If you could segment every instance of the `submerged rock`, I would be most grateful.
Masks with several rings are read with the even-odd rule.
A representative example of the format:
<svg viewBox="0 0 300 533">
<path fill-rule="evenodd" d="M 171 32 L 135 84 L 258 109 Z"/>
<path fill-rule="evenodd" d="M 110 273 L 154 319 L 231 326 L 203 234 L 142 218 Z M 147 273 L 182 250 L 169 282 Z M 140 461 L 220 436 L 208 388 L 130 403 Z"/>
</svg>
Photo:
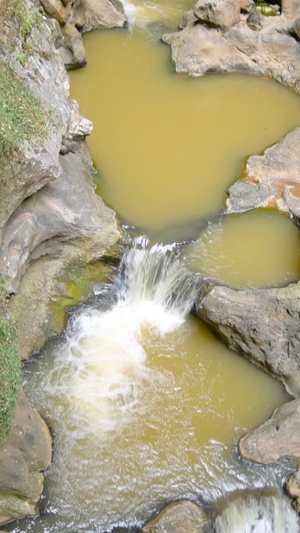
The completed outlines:
<svg viewBox="0 0 300 533">
<path fill-rule="evenodd" d="M 38 504 L 44 483 L 43 471 L 47 469 L 51 463 L 52 447 L 52 439 L 47 426 L 35 409 L 30 406 L 24 392 L 22 392 L 11 430 L 4 447 L 0 449 L 0 523 L 26 515 L 34 515 L 38 513 Z"/>
<path fill-rule="evenodd" d="M 201 507 L 188 500 L 182 500 L 173 503 L 164 508 L 155 519 L 143 526 L 142 533 L 203 533 L 208 532 L 211 525 L 211 521 Z"/>
</svg>

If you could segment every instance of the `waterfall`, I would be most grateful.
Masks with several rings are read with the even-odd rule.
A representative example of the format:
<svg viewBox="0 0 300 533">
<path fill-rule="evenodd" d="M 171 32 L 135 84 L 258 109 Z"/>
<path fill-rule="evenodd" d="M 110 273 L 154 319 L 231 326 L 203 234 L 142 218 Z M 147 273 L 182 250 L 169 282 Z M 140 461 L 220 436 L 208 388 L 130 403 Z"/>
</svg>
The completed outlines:
<svg viewBox="0 0 300 533">
<path fill-rule="evenodd" d="M 66 345 L 56 360 L 58 373 L 63 366 L 66 373 L 65 380 L 68 384 L 65 394 L 73 398 L 80 411 L 84 413 L 89 423 L 97 422 L 104 429 L 114 429 L 122 423 L 128 423 L 130 414 L 139 407 L 139 396 L 143 385 L 150 377 L 151 373 L 147 366 L 147 355 L 144 345 L 147 340 L 164 336 L 183 324 L 186 316 L 194 302 L 197 294 L 195 277 L 182 263 L 174 246 L 155 245 L 151 248 L 146 238 L 135 240 L 134 246 L 125 253 L 120 265 L 119 272 L 112 290 L 116 293 L 115 304 L 105 311 L 93 308 L 81 310 L 68 326 Z M 51 386 L 55 388 L 54 379 Z"/>
<path fill-rule="evenodd" d="M 277 494 L 275 495 L 264 495 L 257 497 L 250 495 L 245 498 L 240 497 L 235 500 L 230 502 L 225 510 L 217 518 L 215 522 L 214 533 L 298 533 L 300 525 L 297 513 L 292 509 L 290 500 L 284 495 Z"/>
</svg>

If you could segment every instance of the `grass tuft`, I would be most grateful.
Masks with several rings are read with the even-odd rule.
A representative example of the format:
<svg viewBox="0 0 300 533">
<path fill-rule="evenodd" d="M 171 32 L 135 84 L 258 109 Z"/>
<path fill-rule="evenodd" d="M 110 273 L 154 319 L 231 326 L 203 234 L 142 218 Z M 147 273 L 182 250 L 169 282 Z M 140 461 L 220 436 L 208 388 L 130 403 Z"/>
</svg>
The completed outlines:
<svg viewBox="0 0 300 533">
<path fill-rule="evenodd" d="M 7 314 L 7 309 L 5 299 L 4 283 L 0 279 L 0 381 L 1 385 L 0 390 L 0 446 L 2 446 L 9 431 L 15 412 L 21 389 L 21 367 L 18 354 L 17 332 L 12 319 Z"/>
<path fill-rule="evenodd" d="M 0 166 L 4 159 L 12 156 L 15 152 L 19 150 L 20 143 L 25 140 L 37 141 L 44 138 L 46 131 L 46 113 L 42 110 L 40 101 L 21 80 L 16 77 L 8 66 L 0 62 Z"/>
</svg>

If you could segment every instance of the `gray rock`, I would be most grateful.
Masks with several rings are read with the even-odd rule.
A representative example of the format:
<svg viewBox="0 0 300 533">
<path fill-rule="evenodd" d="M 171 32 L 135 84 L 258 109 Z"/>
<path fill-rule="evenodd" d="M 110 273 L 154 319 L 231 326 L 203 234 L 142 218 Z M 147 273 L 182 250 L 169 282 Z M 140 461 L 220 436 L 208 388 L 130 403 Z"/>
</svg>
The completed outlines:
<svg viewBox="0 0 300 533">
<path fill-rule="evenodd" d="M 142 533 L 203 533 L 208 532 L 211 522 L 210 520 L 202 508 L 189 500 L 182 500 L 173 503 L 164 508 L 155 519 L 143 526 Z"/>
<path fill-rule="evenodd" d="M 176 72 L 186 72 L 195 76 L 202 76 L 209 73 L 225 73 L 237 71 L 244 72 L 261 73 L 260 68 L 236 47 L 229 43 L 224 36 L 219 30 L 199 24 L 193 25 L 188 24 L 181 32 L 170 34 L 166 34 L 162 37 L 164 42 L 171 45 L 172 53 L 172 58 L 176 65 Z"/>
<path fill-rule="evenodd" d="M 229 29 L 233 25 L 239 22 L 240 18 L 240 9 L 239 2 L 232 2 L 232 0 L 197 0 L 194 9 L 194 13 L 197 19 L 201 22 L 205 23 L 214 27 L 219 27 L 225 29 Z"/>
<path fill-rule="evenodd" d="M 80 0 L 80 2 L 76 2 L 68 20 L 68 22 L 74 25 L 82 32 L 87 32 L 94 29 L 122 27 L 126 24 L 127 20 L 122 4 L 117 0 Z"/>
<path fill-rule="evenodd" d="M 2 251 L 0 257 L 1 269 L 6 272 L 7 288 L 10 292 L 17 292 L 21 279 L 25 272 L 28 264 L 42 256 L 57 256 L 68 242 L 74 243 L 78 240 L 84 239 L 91 242 L 91 248 L 88 256 L 92 255 L 94 259 L 99 258 L 105 249 L 113 246 L 121 238 L 114 212 L 105 206 L 100 198 L 94 192 L 88 164 L 84 163 L 78 154 L 69 153 L 60 157 L 62 173 L 53 183 L 47 185 L 32 197 L 24 201 L 20 207 L 15 212 L 7 224 L 2 244 Z M 74 249 L 74 258 L 77 253 Z"/>
<path fill-rule="evenodd" d="M 226 202 L 228 213 L 238 213 L 259 207 L 268 207 L 275 208 L 283 212 L 289 213 L 298 220 L 300 219 L 300 128 L 296 128 L 293 132 L 290 133 L 277 144 L 272 147 L 267 149 L 262 156 L 251 156 L 247 162 L 244 177 L 236 182 L 228 191 L 228 198 Z"/>
<path fill-rule="evenodd" d="M 52 439 L 48 427 L 36 411 L 29 404 L 24 392 L 22 392 L 9 436 L 3 448 L 0 449 L 0 523 L 26 515 L 35 515 L 38 511 L 38 502 L 44 486 L 44 478 L 43 471 L 47 469 L 51 462 L 52 448 Z"/>
<path fill-rule="evenodd" d="M 247 24 L 247 17 L 252 27 L 250 6 L 238 3 L 240 10 L 240 21 L 230 27 L 217 29 L 200 22 L 196 23 L 190 19 L 189 23 L 185 22 L 182 30 L 172 34 L 163 35 L 163 41 L 170 45 L 172 49 L 172 58 L 175 63 L 177 72 L 186 72 L 195 76 L 200 76 L 213 72 L 219 73 L 236 72 L 243 72 L 267 75 L 288 86 L 300 93 L 300 71 L 299 67 L 300 53 L 300 43 L 288 33 L 291 26 L 291 20 L 284 16 L 270 17 L 262 17 L 255 24 L 255 29 L 261 31 L 254 31 Z M 298 17 L 300 14 L 300 5 L 298 5 Z"/>
<path fill-rule="evenodd" d="M 243 458 L 263 464 L 269 464 L 283 457 L 287 457 L 300 458 L 300 449 L 299 445 L 300 439 L 300 400 L 298 399 L 287 403 L 275 410 L 271 418 L 258 428 L 250 432 L 240 440 L 239 445 L 240 452 Z"/>
<path fill-rule="evenodd" d="M 247 19 L 247 24 L 251 29 L 255 31 L 259 31 L 262 29 L 263 23 L 262 16 L 259 12 L 255 6 L 254 5 L 250 11 L 249 10 L 249 15 Z"/>
<path fill-rule="evenodd" d="M 243 355 L 248 359 L 282 381 L 291 393 L 300 393 L 300 336 L 299 325 L 300 303 L 300 282 L 281 289 L 253 290 L 239 291 L 217 285 L 204 289 L 201 297 L 196 307 L 199 317 L 208 323 L 229 348 Z"/>
</svg>

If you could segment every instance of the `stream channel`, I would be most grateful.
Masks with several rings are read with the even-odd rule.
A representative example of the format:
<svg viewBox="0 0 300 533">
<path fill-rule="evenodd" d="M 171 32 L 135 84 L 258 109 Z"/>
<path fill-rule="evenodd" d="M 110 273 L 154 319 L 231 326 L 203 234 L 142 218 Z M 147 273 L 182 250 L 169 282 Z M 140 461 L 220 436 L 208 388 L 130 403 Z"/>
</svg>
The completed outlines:
<svg viewBox="0 0 300 533">
<path fill-rule="evenodd" d="M 281 385 L 218 342 L 206 326 L 188 314 L 195 298 L 195 278 L 189 269 L 236 287 L 269 287 L 283 285 L 299 279 L 299 231 L 287 217 L 268 210 L 227 217 L 221 216 L 227 189 L 242 172 L 247 156 L 261 152 L 300 124 L 300 98 L 275 82 L 246 75 L 205 76 L 202 80 L 176 74 L 170 59 L 170 49 L 159 41 L 165 31 L 173 31 L 191 2 L 174 1 L 125 6 L 133 27 L 121 30 L 94 32 L 85 36 L 88 66 L 71 74 L 72 96 L 79 101 L 83 114 L 94 122 L 94 132 L 88 141 L 98 173 L 96 180 L 98 191 L 135 237 L 131 248 L 125 254 L 113 284 L 96 287 L 94 300 L 73 310 L 64 335 L 49 342 L 41 352 L 25 365 L 25 389 L 32 402 L 50 424 L 54 437 L 54 461 L 47 475 L 41 517 L 21 520 L 5 528 L 9 532 L 93 532 L 136 530 L 168 502 L 185 497 L 210 507 L 218 499 L 220 508 L 229 500 L 238 501 L 230 518 L 230 506 L 215 525 L 215 531 L 244 532 L 246 526 L 256 533 L 300 531 L 289 501 L 276 495 L 292 466 L 288 461 L 266 467 L 244 462 L 237 453 L 237 441 L 242 435 L 268 418 L 274 409 L 288 399 Z M 248 499 L 234 500 L 235 496 L 243 495 L 247 491 Z M 260 493 L 261 510 L 257 508 Z"/>
</svg>

